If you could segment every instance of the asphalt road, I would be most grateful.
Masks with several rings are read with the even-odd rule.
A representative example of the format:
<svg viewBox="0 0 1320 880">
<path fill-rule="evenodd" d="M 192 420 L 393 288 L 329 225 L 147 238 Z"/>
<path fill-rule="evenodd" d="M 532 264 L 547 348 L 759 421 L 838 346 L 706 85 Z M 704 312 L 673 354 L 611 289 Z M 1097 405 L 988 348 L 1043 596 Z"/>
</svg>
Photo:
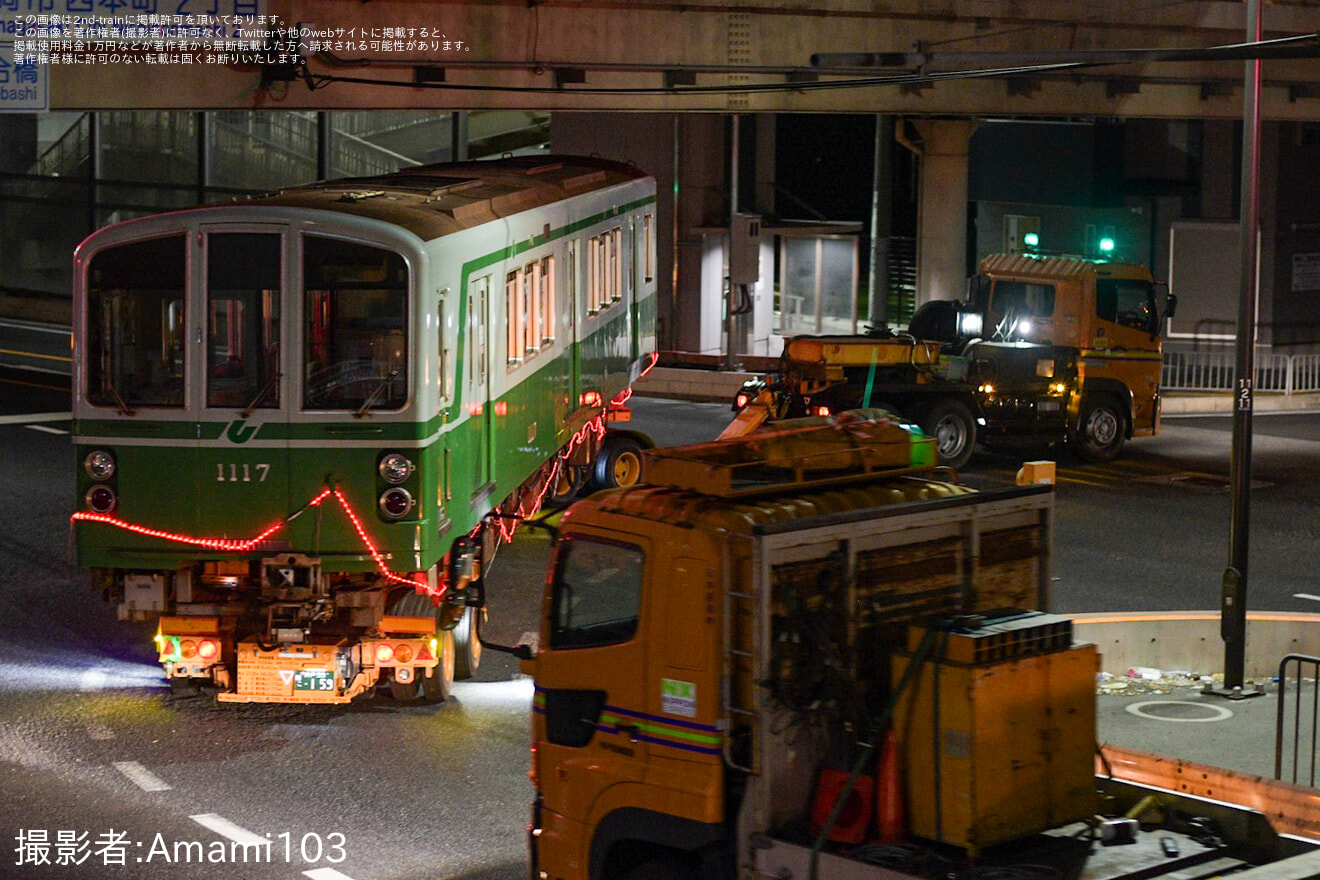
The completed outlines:
<svg viewBox="0 0 1320 880">
<path fill-rule="evenodd" d="M 530 686 L 507 657 L 487 652 L 477 680 L 456 683 L 452 699 L 440 706 L 402 706 L 382 697 L 335 709 L 218 705 L 206 698 L 176 698 L 163 686 L 150 644 L 151 626 L 118 622 L 69 559 L 67 527 L 74 463 L 67 433 L 67 393 L 28 374 L 0 373 L 0 481 L 8 507 L 0 537 L 0 833 L 10 841 L 0 861 L 3 878 L 221 878 L 343 880 L 520 880 L 526 876 L 524 832 L 531 789 L 527 781 Z M 1217 607 L 1219 576 L 1227 557 L 1229 419 L 1169 419 L 1164 435 L 1134 442 L 1121 461 L 1099 467 L 1061 459 L 1055 542 L 1055 608 L 1062 611 Z M 1252 608 L 1278 610 L 1320 610 L 1294 593 L 1320 593 L 1320 520 L 1318 415 L 1258 417 L 1253 521 Z M 492 567 L 490 639 L 511 643 L 533 626 L 548 544 L 542 533 L 524 531 Z M 726 406 L 639 399 L 633 426 L 668 444 L 710 440 L 729 417 Z M 963 477 L 980 487 L 1011 483 L 1022 456 L 984 456 L 976 458 Z M 273 844 L 262 863 L 237 864 L 227 842 L 244 831 Z"/>
</svg>

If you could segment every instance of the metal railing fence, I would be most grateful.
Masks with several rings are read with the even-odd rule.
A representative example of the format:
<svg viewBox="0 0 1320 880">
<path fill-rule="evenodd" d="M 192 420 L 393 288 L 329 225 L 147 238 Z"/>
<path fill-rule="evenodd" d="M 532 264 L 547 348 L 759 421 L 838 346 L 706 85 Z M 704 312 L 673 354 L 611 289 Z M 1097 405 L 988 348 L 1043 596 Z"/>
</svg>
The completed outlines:
<svg viewBox="0 0 1320 880">
<path fill-rule="evenodd" d="M 1315 788 L 1317 774 L 1317 732 L 1320 728 L 1320 657 L 1289 653 L 1280 663 L 1278 677 L 1279 684 L 1276 731 L 1275 779 Z M 1291 705 L 1291 761 L 1284 762 L 1288 710 Z M 1290 767 L 1291 778 L 1284 777 L 1285 763 Z M 1296 668 L 1295 676 L 1291 679 L 1288 674 L 1290 667 Z M 1290 681 L 1295 681 L 1295 691 L 1289 695 Z M 1309 752 L 1303 748 L 1305 739 L 1309 736 Z M 1308 672 L 1309 677 L 1304 677 L 1304 669 Z M 1303 699 L 1309 693 L 1309 701 Z"/>
<path fill-rule="evenodd" d="M 1234 351 L 1219 351 L 1175 352 L 1166 351 L 1163 355 L 1161 386 L 1164 391 L 1230 391 L 1234 389 L 1236 374 L 1236 360 Z M 1255 391 L 1289 394 L 1320 391 L 1320 354 L 1305 354 L 1257 353 L 1255 365 Z"/>
</svg>

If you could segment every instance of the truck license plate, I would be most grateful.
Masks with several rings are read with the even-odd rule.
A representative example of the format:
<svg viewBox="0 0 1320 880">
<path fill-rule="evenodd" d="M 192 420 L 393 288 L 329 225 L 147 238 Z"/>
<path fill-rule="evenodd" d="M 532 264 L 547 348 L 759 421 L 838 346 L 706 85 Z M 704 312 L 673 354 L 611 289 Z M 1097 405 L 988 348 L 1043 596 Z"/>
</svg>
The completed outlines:
<svg viewBox="0 0 1320 880">
<path fill-rule="evenodd" d="M 334 672 L 329 670 L 300 670 L 295 672 L 293 687 L 294 691 L 311 691 L 328 692 L 334 690 Z"/>
<path fill-rule="evenodd" d="M 1057 412 L 1060 408 L 1060 401 L 1039 401 L 1038 406 L 1038 410 L 1041 412 Z"/>
</svg>

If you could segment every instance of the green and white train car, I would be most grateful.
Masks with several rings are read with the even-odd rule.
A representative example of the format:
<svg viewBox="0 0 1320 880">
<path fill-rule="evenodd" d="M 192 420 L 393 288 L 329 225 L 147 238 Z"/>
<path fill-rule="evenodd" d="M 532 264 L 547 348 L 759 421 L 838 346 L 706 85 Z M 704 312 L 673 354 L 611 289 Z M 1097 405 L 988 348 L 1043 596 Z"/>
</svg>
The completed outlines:
<svg viewBox="0 0 1320 880">
<path fill-rule="evenodd" d="M 159 617 L 160 660 L 174 682 L 214 682 L 226 701 L 341 702 L 382 683 L 400 697 L 444 698 L 453 675 L 471 674 L 480 659 L 481 566 L 517 521 L 548 495 L 564 495 L 580 485 L 632 483 L 640 476 L 642 439 L 609 425 L 634 381 L 655 359 L 655 182 L 632 166 L 591 158 L 549 156 L 425 166 L 377 177 L 318 183 L 239 203 L 203 207 L 113 224 L 88 237 L 75 253 L 74 433 L 79 462 L 74 532 L 78 557 L 129 619 Z"/>
</svg>

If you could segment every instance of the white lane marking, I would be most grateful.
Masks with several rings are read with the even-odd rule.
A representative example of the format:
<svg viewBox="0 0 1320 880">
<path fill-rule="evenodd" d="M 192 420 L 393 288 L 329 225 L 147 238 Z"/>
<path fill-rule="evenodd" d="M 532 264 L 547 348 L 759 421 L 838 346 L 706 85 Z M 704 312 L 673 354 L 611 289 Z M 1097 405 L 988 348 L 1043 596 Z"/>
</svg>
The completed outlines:
<svg viewBox="0 0 1320 880">
<path fill-rule="evenodd" d="M 108 679 L 107 670 L 99 667 L 86 669 L 81 675 L 78 682 L 78 690 L 81 692 L 94 691 L 103 689 Z"/>
<path fill-rule="evenodd" d="M 137 762 L 115 762 L 113 766 L 143 790 L 149 792 L 171 790 L 171 786 L 153 774 Z"/>
<path fill-rule="evenodd" d="M 1320 596 L 1312 594 L 1306 593 L 1293 593 L 1294 598 L 1305 599 L 1315 601 L 1320 601 Z"/>
<path fill-rule="evenodd" d="M 110 740 L 116 738 L 113 730 L 105 723 L 98 721 L 87 722 L 85 726 L 88 733 L 93 740 Z"/>
<path fill-rule="evenodd" d="M 72 421 L 72 415 L 68 412 L 53 412 L 49 413 L 39 413 L 8 415 L 0 416 L 0 425 L 6 425 L 64 421 Z"/>
<path fill-rule="evenodd" d="M 56 435 L 66 435 L 70 433 L 69 431 L 61 429 L 53 428 L 38 424 L 28 424 L 23 427 L 36 431 Z"/>
<path fill-rule="evenodd" d="M 303 875 L 314 880 L 352 880 L 354 879 L 332 868 L 320 868 L 302 872 Z"/>
<path fill-rule="evenodd" d="M 271 844 L 271 840 L 247 830 L 214 813 L 192 815 L 189 818 L 212 831 L 241 845 L 250 846 L 256 845 L 267 846 Z"/>
</svg>

